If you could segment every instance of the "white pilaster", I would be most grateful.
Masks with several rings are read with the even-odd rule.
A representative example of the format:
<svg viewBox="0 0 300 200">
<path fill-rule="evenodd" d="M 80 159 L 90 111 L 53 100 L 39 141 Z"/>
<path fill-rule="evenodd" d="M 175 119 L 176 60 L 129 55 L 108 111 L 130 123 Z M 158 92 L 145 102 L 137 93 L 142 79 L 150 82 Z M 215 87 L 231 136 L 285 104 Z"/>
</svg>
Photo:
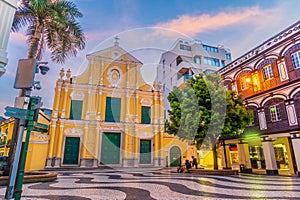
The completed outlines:
<svg viewBox="0 0 300 200">
<path fill-rule="evenodd" d="M 6 72 L 5 67 L 8 61 L 7 57 L 7 53 L 6 51 L 9 37 L 14 15 L 17 5 L 18 0 L 0 0 L 0 77 Z"/>
<path fill-rule="evenodd" d="M 278 169 L 277 167 L 275 153 L 273 145 L 272 140 L 269 140 L 265 138 L 263 138 L 262 142 L 264 155 L 266 166 L 266 170 L 267 174 L 272 175 L 274 175 L 278 174 Z"/>
<path fill-rule="evenodd" d="M 243 164 L 245 166 L 247 174 L 248 173 L 252 173 L 251 161 L 250 160 L 249 148 L 248 143 L 241 141 L 238 144 L 238 150 L 239 164 Z"/>
<path fill-rule="evenodd" d="M 298 175 L 300 178 L 300 135 L 298 131 L 297 133 L 293 133 L 291 134 L 292 142 L 293 150 L 295 158 L 298 171 Z"/>
<path fill-rule="evenodd" d="M 222 165 L 223 169 L 231 169 L 231 163 L 230 156 L 229 145 L 227 144 L 224 143 L 226 142 L 223 142 L 220 147 L 220 149 L 222 153 Z"/>
</svg>

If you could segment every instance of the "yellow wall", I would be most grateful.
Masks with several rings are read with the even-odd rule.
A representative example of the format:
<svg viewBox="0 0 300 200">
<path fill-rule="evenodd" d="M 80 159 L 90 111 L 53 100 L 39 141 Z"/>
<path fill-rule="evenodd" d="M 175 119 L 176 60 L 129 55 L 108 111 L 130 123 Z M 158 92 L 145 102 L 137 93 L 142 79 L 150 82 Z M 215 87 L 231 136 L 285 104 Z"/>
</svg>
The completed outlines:
<svg viewBox="0 0 300 200">
<path fill-rule="evenodd" d="M 47 133 L 44 133 L 32 131 L 30 136 L 30 140 L 27 153 L 25 171 L 32 171 L 37 170 L 44 169 L 47 153 L 48 146 L 48 142 L 49 138 Z M 11 140 L 14 127 L 14 119 L 12 118 L 7 119 L 7 120 L 0 122 L 0 129 L 3 133 L 7 132 L 7 136 L 6 143 L 5 145 L 1 145 L 0 149 L 0 153 L 3 153 L 4 156 L 8 156 L 9 152 L 9 149 L 7 145 L 7 141 Z M 50 119 L 41 109 L 38 118 L 38 122 L 41 123 L 48 125 L 50 120 Z M 27 132 L 25 129 L 24 133 L 23 142 L 25 141 L 25 136 Z M 5 136 L 0 137 L 3 139 L 4 137 Z"/>
</svg>

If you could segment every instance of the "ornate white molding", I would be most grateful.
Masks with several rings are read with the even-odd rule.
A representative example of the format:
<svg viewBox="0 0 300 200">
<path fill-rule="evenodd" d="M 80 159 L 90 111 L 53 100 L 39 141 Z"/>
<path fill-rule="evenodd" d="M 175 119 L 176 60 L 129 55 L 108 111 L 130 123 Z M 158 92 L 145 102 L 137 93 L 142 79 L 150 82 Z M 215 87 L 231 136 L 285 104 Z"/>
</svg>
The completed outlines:
<svg viewBox="0 0 300 200">
<path fill-rule="evenodd" d="M 153 138 L 154 134 L 153 132 L 139 132 L 138 135 L 140 139 L 148 139 Z"/>
<path fill-rule="evenodd" d="M 264 111 L 259 111 L 258 114 L 260 129 L 262 130 L 266 130 L 267 129 L 267 125 Z"/>
<path fill-rule="evenodd" d="M 83 135 L 83 131 L 80 129 L 72 128 L 68 128 L 64 130 L 64 135 L 67 136 L 74 136 L 81 137 Z"/>
<path fill-rule="evenodd" d="M 70 95 L 71 99 L 74 100 L 81 100 L 82 101 L 83 100 L 85 96 L 83 92 L 82 91 L 78 91 L 74 90 Z"/>
<path fill-rule="evenodd" d="M 140 100 L 140 104 L 144 106 L 150 106 L 154 103 L 153 102 L 150 98 L 143 98 Z"/>
<path fill-rule="evenodd" d="M 294 104 L 288 104 L 290 105 L 286 105 L 286 109 L 288 117 L 289 125 L 291 126 L 298 125 L 297 118 L 295 110 Z"/>
<path fill-rule="evenodd" d="M 122 80 L 122 72 L 119 67 L 115 66 L 114 66 L 110 68 L 107 73 L 107 78 L 112 87 L 117 87 L 118 83 Z"/>
</svg>

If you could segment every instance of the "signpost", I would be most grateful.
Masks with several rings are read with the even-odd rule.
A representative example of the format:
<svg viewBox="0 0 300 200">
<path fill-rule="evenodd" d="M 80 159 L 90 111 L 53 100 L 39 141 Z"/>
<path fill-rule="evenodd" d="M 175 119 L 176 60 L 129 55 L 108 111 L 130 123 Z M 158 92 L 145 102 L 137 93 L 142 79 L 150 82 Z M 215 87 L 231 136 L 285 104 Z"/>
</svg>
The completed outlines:
<svg viewBox="0 0 300 200">
<path fill-rule="evenodd" d="M 5 107 L 6 112 L 4 114 L 5 116 L 21 119 L 25 119 L 27 120 L 30 114 L 31 116 L 34 112 L 35 111 L 24 109 L 12 107 L 6 106 L 8 107 Z"/>
</svg>

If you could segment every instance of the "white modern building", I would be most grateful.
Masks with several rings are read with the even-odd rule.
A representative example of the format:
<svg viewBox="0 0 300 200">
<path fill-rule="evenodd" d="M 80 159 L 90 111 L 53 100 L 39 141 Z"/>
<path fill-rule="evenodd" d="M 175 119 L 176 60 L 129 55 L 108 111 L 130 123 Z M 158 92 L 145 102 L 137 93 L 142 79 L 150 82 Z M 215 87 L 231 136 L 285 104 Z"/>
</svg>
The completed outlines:
<svg viewBox="0 0 300 200">
<path fill-rule="evenodd" d="M 156 83 L 162 83 L 164 92 L 165 100 L 174 86 L 179 86 L 183 84 L 186 80 L 191 78 L 194 75 L 201 73 L 210 73 L 216 71 L 225 66 L 231 62 L 231 54 L 229 49 L 225 48 L 221 45 L 215 46 L 203 44 L 201 41 L 194 40 L 178 39 L 170 50 L 162 54 L 157 70 Z M 165 117 L 167 117 L 167 111 L 170 107 L 168 101 L 166 100 L 164 105 L 165 109 Z"/>
<path fill-rule="evenodd" d="M 6 72 L 5 67 L 8 61 L 6 49 L 7 47 L 9 37 L 14 15 L 17 5 L 18 0 L 0 0 L 0 77 Z"/>
</svg>

